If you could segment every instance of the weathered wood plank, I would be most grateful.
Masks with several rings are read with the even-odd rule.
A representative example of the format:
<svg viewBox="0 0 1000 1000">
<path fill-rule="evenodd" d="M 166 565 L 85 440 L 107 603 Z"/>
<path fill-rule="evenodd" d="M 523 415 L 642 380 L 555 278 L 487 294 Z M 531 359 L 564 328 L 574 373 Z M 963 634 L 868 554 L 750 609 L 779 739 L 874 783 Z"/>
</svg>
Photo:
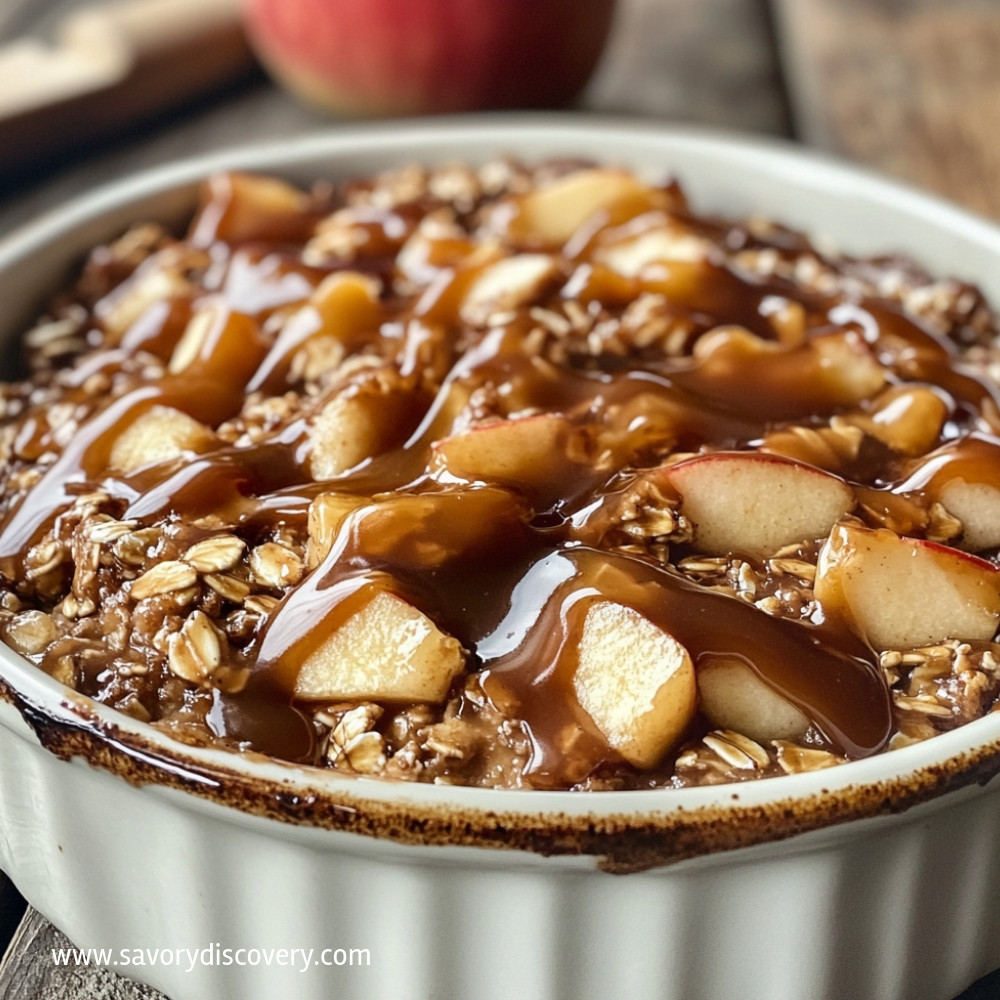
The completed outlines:
<svg viewBox="0 0 1000 1000">
<path fill-rule="evenodd" d="M 977 211 L 1000 218 L 1000 57 L 1000 6 L 990 0 L 774 0 L 797 133 L 808 142 L 875 167 L 894 176 L 952 198 Z"/>
<path fill-rule="evenodd" d="M 56 964 L 52 958 L 52 949 L 73 948 L 72 943 L 34 910 L 29 910 L 10 945 L 0 969 L 0 1000 L 128 1000 L 164 1000 L 162 994 L 117 975 L 111 970 L 71 964 Z"/>
<path fill-rule="evenodd" d="M 649 116 L 662 120 L 690 122 L 752 132 L 783 135 L 790 129 L 781 74 L 773 42 L 767 0 L 620 0 L 620 11 L 604 62 L 583 99 L 587 110 Z"/>
</svg>

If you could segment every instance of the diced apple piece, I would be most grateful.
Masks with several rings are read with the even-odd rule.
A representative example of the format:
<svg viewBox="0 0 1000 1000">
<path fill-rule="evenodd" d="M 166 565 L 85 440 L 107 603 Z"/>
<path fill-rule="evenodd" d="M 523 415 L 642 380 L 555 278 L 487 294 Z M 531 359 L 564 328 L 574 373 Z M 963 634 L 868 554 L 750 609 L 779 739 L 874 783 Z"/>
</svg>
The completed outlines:
<svg viewBox="0 0 1000 1000">
<path fill-rule="evenodd" d="M 308 563 L 310 570 L 324 560 L 336 544 L 349 544 L 366 559 L 391 558 L 396 565 L 425 571 L 435 569 L 450 560 L 458 558 L 477 559 L 501 546 L 509 553 L 524 537 L 522 530 L 530 515 L 517 495 L 500 487 L 486 486 L 454 489 L 420 494 L 388 493 L 371 498 L 335 492 L 321 494 L 310 505 L 308 521 L 309 540 Z M 350 516 L 351 539 L 342 535 Z"/>
<path fill-rule="evenodd" d="M 546 245 L 560 246 L 570 239 L 580 226 L 600 210 L 614 216 L 609 222 L 619 222 L 653 208 L 668 207 L 669 197 L 665 192 L 649 187 L 627 172 L 609 169 L 585 169 L 568 174 L 523 196 L 518 203 L 518 209 L 510 227 L 516 237 L 539 241 Z"/>
<path fill-rule="evenodd" d="M 694 343 L 693 356 L 700 363 L 693 369 L 675 376 L 676 384 L 723 398 L 736 409 L 744 409 L 759 418 L 778 420 L 795 419 L 805 412 L 825 415 L 872 399 L 886 384 L 886 374 L 869 346 L 861 337 L 851 332 L 816 335 L 797 347 L 762 339 L 743 327 L 729 325 L 706 332 Z"/>
<path fill-rule="evenodd" d="M 378 495 L 351 516 L 352 550 L 367 559 L 391 559 L 395 566 L 421 571 L 433 570 L 455 558 L 473 562 L 501 549 L 508 554 L 524 541 L 523 529 L 528 516 L 521 500 L 509 490 L 491 486 L 477 486 L 418 494 L 392 493 Z"/>
<path fill-rule="evenodd" d="M 488 266 L 471 284 L 460 307 L 461 319 L 472 325 L 486 325 L 493 314 L 509 311 L 534 300 L 558 272 L 555 259 L 547 254 L 520 254 L 502 259 Z"/>
<path fill-rule="evenodd" d="M 173 407 L 157 405 L 143 413 L 130 423 L 115 440 L 111 448 L 109 464 L 116 472 L 128 474 L 144 466 L 176 458 L 188 453 L 201 453 L 209 450 L 217 443 L 212 429 Z"/>
<path fill-rule="evenodd" d="M 681 496 L 680 510 L 694 525 L 693 545 L 700 551 L 720 555 L 736 553 L 760 558 L 772 554 L 787 544 L 825 537 L 833 525 L 852 509 L 855 501 L 852 489 L 841 479 L 818 468 L 773 455 L 758 453 L 719 452 L 688 459 L 668 468 L 665 475 Z"/>
<path fill-rule="evenodd" d="M 866 433 L 876 438 L 898 453 L 914 456 L 925 454 L 937 441 L 943 425 L 949 414 L 949 406 L 939 393 L 930 387 L 920 386 L 897 386 L 887 390 L 876 399 L 870 413 L 850 414 L 847 419 Z"/>
<path fill-rule="evenodd" d="M 312 570 L 328 555 L 347 517 L 353 512 L 369 503 L 368 498 L 351 494 L 331 492 L 320 494 L 310 503 L 308 517 L 307 567 Z"/>
<path fill-rule="evenodd" d="M 817 367 L 824 375 L 828 392 L 839 397 L 844 403 L 864 401 L 875 395 L 886 384 L 886 373 L 865 341 L 858 335 L 851 333 L 836 333 L 815 337 L 808 343 L 816 358 Z"/>
<path fill-rule="evenodd" d="M 961 521 L 963 527 L 961 541 L 962 547 L 974 552 L 1000 547 L 1000 489 L 988 483 L 969 482 L 964 479 L 953 479 L 940 490 L 940 501 L 948 512 Z"/>
<path fill-rule="evenodd" d="M 565 417 L 555 414 L 540 414 L 480 425 L 437 441 L 432 448 L 431 469 L 443 469 L 452 476 L 468 481 L 525 483 L 529 485 L 548 482 L 552 475 L 553 462 L 561 455 L 566 456 L 572 426 Z"/>
<path fill-rule="evenodd" d="M 657 287 L 656 291 L 645 292 L 637 279 L 626 277 L 604 264 L 587 260 L 581 260 L 560 289 L 560 295 L 565 300 L 575 300 L 586 310 L 594 301 L 605 307 L 619 306 L 625 310 L 644 294 L 655 294 L 669 297 L 670 293 Z M 697 270 L 697 266 L 685 263 L 670 264 L 669 274 L 674 277 L 674 268 Z M 666 276 L 658 274 L 658 286 L 667 282 Z"/>
<path fill-rule="evenodd" d="M 213 301 L 200 309 L 192 316 L 168 363 L 168 370 L 171 374 L 219 380 L 232 385 L 243 386 L 256 369 L 268 348 L 255 321 L 247 315 L 231 311 L 222 301 Z"/>
<path fill-rule="evenodd" d="M 295 693 L 298 698 L 313 700 L 339 700 L 362 699 L 378 701 L 426 702 L 438 703 L 446 698 L 451 681 L 464 669 L 464 653 L 458 640 L 445 634 L 425 615 L 402 598 L 378 588 L 368 601 L 352 614 L 304 659 L 296 679 Z"/>
<path fill-rule="evenodd" d="M 722 365 L 727 368 L 743 359 L 772 355 L 783 355 L 788 353 L 782 344 L 759 337 L 743 326 L 727 324 L 715 327 L 702 334 L 694 343 L 692 353 L 694 360 Z"/>
<path fill-rule="evenodd" d="M 711 242 L 695 234 L 678 223 L 672 221 L 671 224 L 648 230 L 626 241 L 622 241 L 603 248 L 595 254 L 595 259 L 617 273 L 626 277 L 637 277 L 651 264 L 680 262 L 695 263 L 705 260 L 712 248 Z"/>
<path fill-rule="evenodd" d="M 349 341 L 356 333 L 377 323 L 380 317 L 378 306 L 381 287 L 378 281 L 367 275 L 352 271 L 340 271 L 327 276 L 316 288 L 310 298 L 308 305 L 319 315 L 324 333 L 332 334 L 345 341 Z"/>
<path fill-rule="evenodd" d="M 836 525 L 820 552 L 814 593 L 827 615 L 838 615 L 876 650 L 912 648 L 951 639 L 970 640 L 990 640 L 1000 623 L 1000 571 L 992 563 L 931 541 L 901 537 L 886 529 L 873 530 L 848 523 Z"/>
<path fill-rule="evenodd" d="M 715 727 L 736 731 L 762 743 L 777 739 L 792 740 L 802 738 L 809 726 L 809 719 L 797 706 L 767 684 L 748 666 L 738 660 L 714 657 L 697 669 L 697 681 L 701 711 Z"/>
<path fill-rule="evenodd" d="M 940 503 L 947 512 L 962 522 L 961 547 L 975 552 L 1000 546 L 1000 444 L 995 437 L 973 434 L 953 441 L 927 454 L 912 465 L 905 480 L 895 486 L 897 492 Z"/>
<path fill-rule="evenodd" d="M 276 240 L 301 240 L 308 236 L 315 222 L 309 215 L 310 199 L 306 193 L 277 178 L 247 173 L 230 172 L 215 175 L 206 182 L 202 208 L 191 227 L 191 241 L 197 246 L 208 246 L 218 240 L 235 243 L 261 239 Z"/>
<path fill-rule="evenodd" d="M 288 317 L 275 341 L 250 381 L 248 391 L 265 388 L 285 376 L 294 355 L 312 338 L 332 337 L 347 346 L 378 326 L 381 316 L 379 302 L 380 286 L 377 281 L 359 272 L 339 271 L 325 277 L 315 289 L 307 302 Z"/>
<path fill-rule="evenodd" d="M 311 474 L 315 480 L 331 479 L 403 441 L 416 422 L 415 401 L 412 394 L 386 384 L 377 378 L 370 378 L 350 386 L 327 402 L 320 412 L 310 432 L 311 449 L 309 460 Z"/>
<path fill-rule="evenodd" d="M 778 295 L 768 295 L 762 301 L 759 308 L 760 313 L 768 318 L 777 335 L 779 342 L 789 346 L 797 346 L 806 342 L 806 323 L 807 317 L 805 308 L 799 301 Z"/>
<path fill-rule="evenodd" d="M 96 304 L 94 312 L 115 343 L 119 341 L 146 311 L 157 304 L 191 295 L 194 289 L 192 283 L 178 271 L 155 265 L 158 261 L 154 256 L 145 267 L 140 266 L 134 274 Z"/>
<path fill-rule="evenodd" d="M 694 714 L 697 695 L 693 663 L 685 647 L 632 608 L 609 601 L 592 603 L 585 614 L 578 650 L 578 664 L 574 676 L 574 688 L 578 701 L 611 746 L 633 765 L 642 768 L 652 768 L 681 736 Z"/>
<path fill-rule="evenodd" d="M 432 213 L 424 217 L 397 253 L 395 263 L 397 272 L 401 277 L 417 286 L 426 286 L 444 270 L 463 264 L 475 253 L 478 248 L 463 229 L 449 217 Z"/>
</svg>

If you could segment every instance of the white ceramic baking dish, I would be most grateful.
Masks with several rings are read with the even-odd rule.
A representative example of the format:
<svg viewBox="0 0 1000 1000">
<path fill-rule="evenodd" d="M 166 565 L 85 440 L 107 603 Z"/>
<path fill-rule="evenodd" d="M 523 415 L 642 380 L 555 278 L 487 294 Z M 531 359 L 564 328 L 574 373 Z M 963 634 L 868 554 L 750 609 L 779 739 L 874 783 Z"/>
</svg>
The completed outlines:
<svg viewBox="0 0 1000 1000">
<path fill-rule="evenodd" d="M 117 970 L 160 987 L 175 1000 L 309 1000 L 565 998 L 947 1000 L 1000 963 L 1000 722 L 1000 712 L 934 740 L 830 770 L 710 789 L 591 793 L 504 791 L 376 782 L 179 747 L 146 726 L 79 698 L 5 649 L 0 649 L 0 864 L 30 901 L 83 948 L 108 948 Z M 0 332 L 11 338 L 63 282 L 84 251 L 140 217 L 176 222 L 191 208 L 196 180 L 219 167 L 274 171 L 299 181 L 366 173 L 399 162 L 580 155 L 680 177 L 698 210 L 769 216 L 829 238 L 851 253 L 903 251 L 936 272 L 972 280 L 1000 302 L 1000 230 L 941 202 L 787 145 L 695 131 L 573 118 L 495 118 L 358 128 L 210 156 L 163 168 L 92 194 L 23 230 L 0 246 Z M 302 958 L 275 949 L 313 949 L 308 969 Z"/>
</svg>

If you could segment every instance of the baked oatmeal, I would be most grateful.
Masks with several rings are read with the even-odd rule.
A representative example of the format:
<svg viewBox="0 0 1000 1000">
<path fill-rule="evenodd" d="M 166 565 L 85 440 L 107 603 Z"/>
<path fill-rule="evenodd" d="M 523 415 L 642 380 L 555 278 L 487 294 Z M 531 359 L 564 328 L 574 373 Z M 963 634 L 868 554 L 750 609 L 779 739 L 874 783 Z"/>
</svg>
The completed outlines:
<svg viewBox="0 0 1000 1000">
<path fill-rule="evenodd" d="M 144 223 L 90 254 L 76 283 L 24 337 L 27 376 L 2 387 L 0 450 L 0 636 L 59 682 L 186 741 L 372 776 L 469 785 L 587 789 L 682 787 L 810 771 L 924 739 L 993 711 L 999 693 L 1000 369 L 995 318 L 980 292 L 959 280 L 936 280 L 900 257 L 861 260 L 817 249 L 805 236 L 764 219 L 729 220 L 695 213 L 676 182 L 649 183 L 624 170 L 565 160 L 532 167 L 499 160 L 482 166 L 409 167 L 366 179 L 302 190 L 276 178 L 233 173 L 211 177 L 185 235 Z"/>
</svg>

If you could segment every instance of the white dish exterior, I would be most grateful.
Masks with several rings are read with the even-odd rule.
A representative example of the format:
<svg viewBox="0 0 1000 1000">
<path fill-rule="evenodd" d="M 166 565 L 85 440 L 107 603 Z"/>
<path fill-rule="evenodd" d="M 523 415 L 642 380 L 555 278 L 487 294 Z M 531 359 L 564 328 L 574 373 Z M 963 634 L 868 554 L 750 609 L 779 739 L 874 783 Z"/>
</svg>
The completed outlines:
<svg viewBox="0 0 1000 1000">
<path fill-rule="evenodd" d="M 143 725 L 80 699 L 5 648 L 0 648 L 0 864 L 30 901 L 84 949 L 266 948 L 369 949 L 371 965 L 288 968 L 174 962 L 118 968 L 180 1000 L 263 1000 L 274 996 L 461 1000 L 656 997 L 667 1000 L 849 998 L 947 1000 L 1000 964 L 1000 779 L 1000 713 L 919 745 L 825 771 L 718 788 L 584 794 L 379 783 L 180 747 Z M 1000 303 L 1000 230 L 936 200 L 783 144 L 684 130 L 565 117 L 497 117 L 358 128 L 205 157 L 113 185 L 27 228 L 0 246 L 4 336 L 23 328 L 89 247 L 142 218 L 178 221 L 192 204 L 196 181 L 218 168 L 254 169 L 304 181 L 360 175 L 405 162 L 477 161 L 508 153 L 530 161 L 567 154 L 626 164 L 647 175 L 677 174 L 699 212 L 765 215 L 863 254 L 899 251 L 936 273 L 969 279 Z"/>
</svg>

